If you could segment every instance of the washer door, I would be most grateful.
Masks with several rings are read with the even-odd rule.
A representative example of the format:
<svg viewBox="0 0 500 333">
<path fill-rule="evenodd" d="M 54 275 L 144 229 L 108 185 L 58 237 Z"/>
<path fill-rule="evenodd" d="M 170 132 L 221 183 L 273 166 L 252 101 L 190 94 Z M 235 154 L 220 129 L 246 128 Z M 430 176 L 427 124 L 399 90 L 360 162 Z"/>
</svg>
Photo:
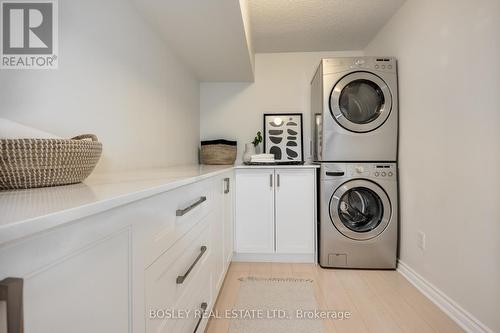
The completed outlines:
<svg viewBox="0 0 500 333">
<path fill-rule="evenodd" d="M 377 236 L 385 230 L 390 220 L 392 211 L 390 201 L 385 191 L 379 185 L 367 180 L 358 179 L 348 181 L 335 190 L 330 200 L 330 217 L 332 222 L 339 232 L 348 237 L 355 240 L 365 240 L 373 238 Z"/>
<path fill-rule="evenodd" d="M 345 76 L 336 83 L 332 90 L 330 97 L 330 110 L 334 118 L 338 124 L 347 130 L 354 132 L 362 133 L 372 131 L 379 127 L 387 120 L 392 108 L 392 96 L 389 88 L 385 82 L 375 74 L 367 72 L 354 72 Z"/>
</svg>

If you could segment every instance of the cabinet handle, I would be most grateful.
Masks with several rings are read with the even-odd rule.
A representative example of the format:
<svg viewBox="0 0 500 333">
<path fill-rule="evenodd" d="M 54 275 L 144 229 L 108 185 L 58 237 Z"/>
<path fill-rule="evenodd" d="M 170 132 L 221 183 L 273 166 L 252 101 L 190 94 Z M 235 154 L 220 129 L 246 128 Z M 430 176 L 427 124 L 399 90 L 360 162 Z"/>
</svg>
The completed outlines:
<svg viewBox="0 0 500 333">
<path fill-rule="evenodd" d="M 224 178 L 224 181 L 226 186 L 224 192 L 224 194 L 226 194 L 230 192 L 230 178 Z"/>
<path fill-rule="evenodd" d="M 273 174 L 270 174 L 270 186 L 272 189 L 273 185 Z"/>
<path fill-rule="evenodd" d="M 202 320 L 203 320 L 203 315 L 206 310 L 208 306 L 209 305 L 205 302 L 203 302 L 202 304 L 201 302 L 200 309 L 203 311 L 199 318 L 194 330 L 193 333 L 196 333 Z"/>
<path fill-rule="evenodd" d="M 195 266 L 201 258 L 205 252 L 206 252 L 207 248 L 206 246 L 201 246 L 199 255 L 197 257 L 193 263 L 191 265 L 184 275 L 177 276 L 176 283 L 179 284 L 183 284 L 183 283 Z"/>
<path fill-rule="evenodd" d="M 207 200 L 206 196 L 202 196 L 199 200 L 187 207 L 183 209 L 180 209 L 176 210 L 176 216 L 182 216 L 202 203 Z"/>
<path fill-rule="evenodd" d="M 277 187 L 280 187 L 280 174 L 277 174 Z"/>
<path fill-rule="evenodd" d="M 19 278 L 6 278 L 0 282 L 0 301 L 5 301 L 7 306 L 7 333 L 23 333 L 24 329 L 23 324 L 23 279 Z"/>
</svg>

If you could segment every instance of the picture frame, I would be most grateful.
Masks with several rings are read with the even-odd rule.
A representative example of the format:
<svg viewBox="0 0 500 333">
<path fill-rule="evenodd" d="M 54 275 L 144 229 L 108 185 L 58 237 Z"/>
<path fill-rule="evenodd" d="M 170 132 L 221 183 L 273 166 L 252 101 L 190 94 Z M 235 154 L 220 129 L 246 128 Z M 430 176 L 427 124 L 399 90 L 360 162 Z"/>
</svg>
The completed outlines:
<svg viewBox="0 0 500 333">
<path fill-rule="evenodd" d="M 263 141 L 264 153 L 274 154 L 276 163 L 285 164 L 304 164 L 303 133 L 303 113 L 265 113 L 263 116 L 263 133 L 264 139 Z"/>
</svg>

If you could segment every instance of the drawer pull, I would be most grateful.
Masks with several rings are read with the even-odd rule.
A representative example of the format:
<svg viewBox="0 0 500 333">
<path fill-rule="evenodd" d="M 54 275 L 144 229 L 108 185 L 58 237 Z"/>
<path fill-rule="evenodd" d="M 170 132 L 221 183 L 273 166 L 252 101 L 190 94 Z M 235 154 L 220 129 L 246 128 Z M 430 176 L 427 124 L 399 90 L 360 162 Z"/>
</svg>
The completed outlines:
<svg viewBox="0 0 500 333">
<path fill-rule="evenodd" d="M 224 181 L 226 186 L 224 190 L 224 194 L 226 194 L 230 192 L 230 178 L 224 178 Z"/>
<path fill-rule="evenodd" d="M 0 301 L 5 301 L 7 310 L 7 333 L 23 333 L 24 329 L 23 324 L 23 279 L 19 278 L 6 278 L 0 282 Z"/>
<path fill-rule="evenodd" d="M 200 313 L 200 318 L 199 318 L 194 330 L 193 333 L 196 333 L 202 320 L 203 320 L 203 315 L 206 310 L 208 306 L 209 305 L 205 302 L 203 302 L 202 304 L 201 302 L 200 308 L 202 311 L 201 315 Z"/>
<path fill-rule="evenodd" d="M 199 205 L 207 200 L 206 196 L 202 196 L 199 200 L 187 207 L 183 209 L 178 209 L 176 212 L 176 216 L 182 216 Z"/>
<path fill-rule="evenodd" d="M 188 276 L 192 270 L 201 258 L 206 251 L 207 251 L 207 247 L 205 246 L 201 246 L 199 255 L 197 257 L 195 260 L 184 275 L 177 276 L 176 283 L 178 284 L 182 284 Z"/>
</svg>

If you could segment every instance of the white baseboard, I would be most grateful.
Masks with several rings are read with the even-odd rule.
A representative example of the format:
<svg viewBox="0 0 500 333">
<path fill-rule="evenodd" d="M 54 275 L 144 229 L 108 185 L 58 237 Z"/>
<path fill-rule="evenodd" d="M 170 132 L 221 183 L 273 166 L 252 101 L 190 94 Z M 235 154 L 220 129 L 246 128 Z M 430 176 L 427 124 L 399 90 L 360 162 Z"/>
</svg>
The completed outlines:
<svg viewBox="0 0 500 333">
<path fill-rule="evenodd" d="M 409 266 L 400 260 L 399 259 L 397 271 L 401 274 L 412 284 L 442 310 L 452 319 L 467 332 L 476 333 L 493 333 L 493 331 L 464 309 L 457 303 L 449 297 L 443 292 L 415 271 Z"/>
<path fill-rule="evenodd" d="M 313 254 L 264 254 L 242 253 L 234 253 L 231 261 L 238 262 L 270 262 L 293 263 L 315 263 L 315 255 Z"/>
</svg>

